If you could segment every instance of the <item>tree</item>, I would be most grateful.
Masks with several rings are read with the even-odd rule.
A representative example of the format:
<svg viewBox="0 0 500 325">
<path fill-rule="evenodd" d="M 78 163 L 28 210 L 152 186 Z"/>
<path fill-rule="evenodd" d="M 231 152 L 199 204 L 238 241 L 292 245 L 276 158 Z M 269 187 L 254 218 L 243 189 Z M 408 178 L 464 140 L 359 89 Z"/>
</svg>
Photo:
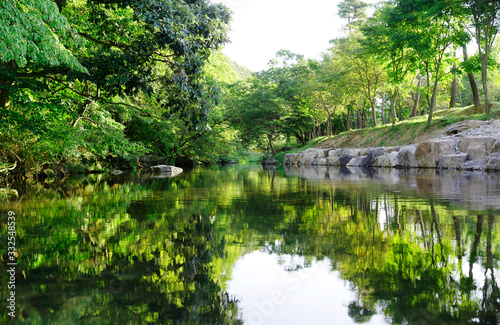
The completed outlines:
<svg viewBox="0 0 500 325">
<path fill-rule="evenodd" d="M 462 1 L 458 1 L 467 9 L 467 11 L 472 18 L 474 26 L 474 35 L 478 46 L 478 50 L 481 61 L 481 72 L 485 103 L 485 109 L 487 114 L 491 114 L 491 105 L 489 95 L 487 76 L 488 76 L 488 62 L 490 55 L 491 46 L 492 47 L 500 26 L 500 1 L 496 0 L 466 0 Z"/>
<path fill-rule="evenodd" d="M 338 4 L 337 9 L 338 7 L 338 14 L 340 18 L 347 19 L 348 23 L 347 22 L 347 26 L 349 33 L 350 33 L 359 26 L 362 21 L 366 18 L 366 11 L 368 4 L 361 0 L 344 0 Z"/>
<path fill-rule="evenodd" d="M 439 82 L 442 76 L 444 59 L 448 56 L 448 49 L 451 44 L 463 44 L 466 38 L 465 34 L 461 29 L 457 21 L 451 16 L 442 14 L 443 8 L 438 1 L 436 3 L 420 0 L 398 0 L 390 18 L 394 25 L 399 26 L 402 30 L 401 36 L 402 36 L 406 47 L 411 48 L 416 52 L 424 66 L 427 78 L 427 83 L 430 87 L 431 77 L 433 80 L 432 93 L 431 97 L 427 96 L 429 108 L 428 125 L 430 125 L 436 106 Z"/>
<path fill-rule="evenodd" d="M 344 74 L 344 77 L 350 78 L 351 82 L 363 95 L 365 100 L 370 104 L 374 126 L 377 126 L 376 104 L 381 88 L 384 83 L 386 76 L 381 64 L 370 52 L 370 49 L 361 46 L 362 36 L 353 34 L 347 39 L 340 40 L 334 50 L 339 57 L 349 76 Z"/>
<path fill-rule="evenodd" d="M 405 79 L 409 73 L 416 70 L 416 63 L 418 59 L 416 51 L 406 46 L 403 35 L 405 32 L 402 26 L 394 23 L 390 17 L 395 8 L 389 4 L 383 4 L 375 13 L 372 17 L 368 19 L 361 29 L 364 35 L 363 44 L 370 52 L 375 54 L 378 60 L 387 66 L 387 80 L 392 93 L 390 112 L 390 118 L 394 123 L 396 120 L 396 112 L 395 108 L 398 96 L 405 81 Z"/>
<path fill-rule="evenodd" d="M 310 80 L 311 70 L 310 64 L 300 55 L 287 50 L 281 50 L 276 53 L 274 58 L 269 61 L 269 69 L 260 73 L 260 76 L 270 84 L 275 85 L 274 91 L 275 95 L 283 100 L 289 109 L 289 113 L 286 116 L 286 121 L 283 125 L 286 135 L 295 137 L 300 144 L 305 145 L 312 137 L 312 131 L 315 127 L 314 110 L 308 101 L 309 89 L 306 81 Z"/>
<path fill-rule="evenodd" d="M 231 123 L 234 127 L 240 131 L 240 136 L 246 144 L 260 144 L 267 141 L 267 147 L 273 155 L 276 153 L 274 146 L 274 142 L 278 137 L 284 133 L 284 126 L 286 117 L 289 110 L 284 100 L 276 95 L 275 91 L 276 85 L 257 75 L 247 83 L 243 82 L 236 85 L 233 90 L 232 110 L 229 114 Z"/>
</svg>

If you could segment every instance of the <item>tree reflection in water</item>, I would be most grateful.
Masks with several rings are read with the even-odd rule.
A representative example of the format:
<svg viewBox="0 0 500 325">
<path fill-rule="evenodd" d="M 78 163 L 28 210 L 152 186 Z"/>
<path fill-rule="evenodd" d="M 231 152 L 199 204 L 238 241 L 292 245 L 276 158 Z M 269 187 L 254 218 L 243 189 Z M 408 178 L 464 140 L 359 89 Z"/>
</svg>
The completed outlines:
<svg viewBox="0 0 500 325">
<path fill-rule="evenodd" d="M 329 170 L 316 180 L 285 175 L 283 170 L 268 171 L 254 167 L 233 166 L 220 169 L 198 169 L 174 179 L 157 179 L 140 176 L 131 178 L 95 176 L 81 180 L 19 189 L 19 197 L 2 198 L 2 217 L 11 209 L 17 214 L 19 264 L 16 291 L 19 322 L 30 324 L 54 323 L 109 324 L 241 324 L 237 300 L 226 293 L 226 282 L 231 276 L 231 268 L 240 256 L 258 249 L 281 256 L 302 256 L 302 265 L 284 265 L 289 272 L 309 267 L 314 260 L 329 259 L 332 270 L 337 271 L 356 293 L 356 298 L 346 308 L 355 323 L 369 323 L 373 315 L 383 313 L 391 324 L 445 324 L 468 323 L 495 324 L 499 322 L 500 296 L 498 284 L 500 251 L 498 224 L 499 209 L 494 206 L 500 182 L 491 176 L 480 182 L 468 177 L 476 193 L 483 193 L 480 184 L 486 184 L 489 195 L 482 206 L 474 195 L 461 197 L 467 184 L 465 179 L 442 175 L 424 175 L 384 178 L 375 172 L 360 175 Z M 461 184 L 447 198 L 441 192 L 450 184 Z M 8 229 L 2 227 L 3 236 Z"/>
</svg>

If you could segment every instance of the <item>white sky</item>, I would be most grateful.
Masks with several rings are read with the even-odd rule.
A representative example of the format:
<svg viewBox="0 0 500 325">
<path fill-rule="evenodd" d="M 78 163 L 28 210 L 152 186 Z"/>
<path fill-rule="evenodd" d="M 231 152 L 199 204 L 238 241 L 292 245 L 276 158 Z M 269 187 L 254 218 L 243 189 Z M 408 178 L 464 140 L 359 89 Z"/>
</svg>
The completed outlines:
<svg viewBox="0 0 500 325">
<path fill-rule="evenodd" d="M 231 42 L 224 47 L 223 52 L 232 60 L 254 71 L 267 70 L 267 64 L 275 55 L 278 50 L 282 49 L 289 50 L 297 54 L 301 54 L 308 58 L 320 58 L 322 52 L 329 48 L 329 40 L 342 35 L 342 27 L 347 22 L 337 17 L 337 6 L 340 0 L 212 0 L 216 2 L 221 2 L 230 8 L 233 12 L 230 36 Z M 374 3 L 374 0 L 364 0 L 368 3 Z"/>
</svg>

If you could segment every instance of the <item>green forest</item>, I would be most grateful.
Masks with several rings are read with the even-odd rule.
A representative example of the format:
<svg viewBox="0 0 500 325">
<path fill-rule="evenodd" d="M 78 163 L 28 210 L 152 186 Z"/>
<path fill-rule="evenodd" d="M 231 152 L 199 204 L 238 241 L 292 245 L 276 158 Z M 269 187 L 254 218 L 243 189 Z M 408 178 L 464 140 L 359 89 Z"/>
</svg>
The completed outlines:
<svg viewBox="0 0 500 325">
<path fill-rule="evenodd" d="M 4 0 L 0 4 L 0 175 L 25 179 L 114 170 L 136 170 L 156 164 L 214 164 L 247 159 L 250 151 L 275 154 L 292 146 L 301 146 L 316 138 L 384 124 L 393 124 L 413 117 L 426 115 L 429 126 L 437 110 L 474 105 L 475 109 L 489 116 L 500 100 L 500 44 L 496 39 L 500 23 L 500 1 L 472 0 L 407 0 L 384 1 L 372 6 L 360 0 L 342 0 L 338 6 L 338 15 L 344 22 L 343 37 L 330 40 L 330 47 L 318 61 L 284 49 L 277 52 L 265 71 L 253 72 L 230 60 L 221 51 L 230 40 L 231 12 L 225 5 L 205 0 Z"/>
</svg>

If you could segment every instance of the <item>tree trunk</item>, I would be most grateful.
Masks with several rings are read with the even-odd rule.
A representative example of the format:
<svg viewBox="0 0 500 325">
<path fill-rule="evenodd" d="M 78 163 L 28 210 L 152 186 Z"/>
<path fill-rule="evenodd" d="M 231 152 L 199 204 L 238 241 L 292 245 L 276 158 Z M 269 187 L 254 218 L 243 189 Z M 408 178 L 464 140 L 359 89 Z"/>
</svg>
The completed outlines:
<svg viewBox="0 0 500 325">
<path fill-rule="evenodd" d="M 473 73 L 471 72 L 467 72 L 467 74 L 471 88 L 473 98 L 474 106 L 478 107 L 480 104 L 480 99 L 478 87 Z M 466 45 L 465 46 L 464 44 L 463 49 L 464 62 L 468 61 L 468 57 Z"/>
<path fill-rule="evenodd" d="M 418 112 L 418 108 L 420 100 L 421 94 L 420 88 L 422 84 L 423 75 L 418 75 L 418 78 L 417 91 L 415 95 L 414 103 L 412 113 L 412 117 L 413 117 L 417 116 Z"/>
<path fill-rule="evenodd" d="M 431 104 L 429 108 L 429 112 L 427 124 L 429 126 L 431 125 L 433 116 L 433 112 L 435 111 L 436 107 L 439 78 L 439 71 L 440 65 L 438 62 L 436 69 L 436 74 L 434 82 L 433 91 L 432 93 Z"/>
<path fill-rule="evenodd" d="M 486 48 L 485 55 L 484 53 L 481 57 L 482 75 L 482 80 L 483 88 L 485 103 L 485 111 L 487 115 L 491 114 L 491 104 L 489 98 L 488 86 L 487 81 L 487 61 L 488 55 L 487 46 Z"/>
<path fill-rule="evenodd" d="M 328 114 L 327 121 L 328 125 L 327 123 L 327 135 L 328 137 L 332 136 L 332 132 L 331 119 L 331 114 Z"/>
<path fill-rule="evenodd" d="M 457 99 L 457 77 L 456 68 L 457 68 L 456 64 L 453 64 L 454 73 L 453 71 L 454 78 L 451 85 L 451 91 L 449 107 L 451 109 L 456 107 Z"/>
<path fill-rule="evenodd" d="M 449 109 L 454 108 L 456 107 L 457 93 L 457 75 L 456 71 L 457 67 L 455 63 L 453 65 L 453 74 L 454 78 L 452 82 L 451 87 L 450 98 Z M 453 57 L 456 58 L 456 48 L 453 53 Z"/>
<path fill-rule="evenodd" d="M 275 155 L 275 150 L 272 143 L 272 135 L 269 134 L 267 135 L 268 139 L 270 148 L 273 155 Z"/>
<path fill-rule="evenodd" d="M 426 94 L 427 104 L 429 108 L 431 107 L 432 103 L 431 99 L 429 96 L 430 80 L 430 76 L 429 65 L 428 61 L 425 62 L 426 68 L 426 81 L 427 89 Z"/>
<path fill-rule="evenodd" d="M 396 102 L 399 91 L 399 89 L 395 89 L 393 93 L 393 95 L 391 101 L 391 113 L 390 111 L 391 117 L 391 122 L 394 123 L 397 121 L 396 111 L 395 106 L 396 106 Z"/>
<path fill-rule="evenodd" d="M 307 141 L 305 141 L 305 139 L 303 135 L 303 134 L 297 132 L 297 133 L 294 134 L 294 135 L 298 142 L 300 142 L 301 145 L 305 145 Z"/>
<path fill-rule="evenodd" d="M 372 110 L 372 114 L 374 126 L 375 127 L 377 126 L 376 109 L 376 107 L 375 100 L 371 101 L 370 102 Z"/>
<path fill-rule="evenodd" d="M 385 113 L 386 97 L 385 91 L 382 96 L 381 113 L 382 126 L 386 124 L 385 115 L 384 117 Z"/>
<path fill-rule="evenodd" d="M 346 115 L 346 131 L 350 131 L 351 128 L 350 115 L 348 112 Z"/>
<path fill-rule="evenodd" d="M 359 129 L 362 128 L 361 117 L 361 113 L 359 109 L 357 109 L 357 127 L 355 127 Z"/>
</svg>

